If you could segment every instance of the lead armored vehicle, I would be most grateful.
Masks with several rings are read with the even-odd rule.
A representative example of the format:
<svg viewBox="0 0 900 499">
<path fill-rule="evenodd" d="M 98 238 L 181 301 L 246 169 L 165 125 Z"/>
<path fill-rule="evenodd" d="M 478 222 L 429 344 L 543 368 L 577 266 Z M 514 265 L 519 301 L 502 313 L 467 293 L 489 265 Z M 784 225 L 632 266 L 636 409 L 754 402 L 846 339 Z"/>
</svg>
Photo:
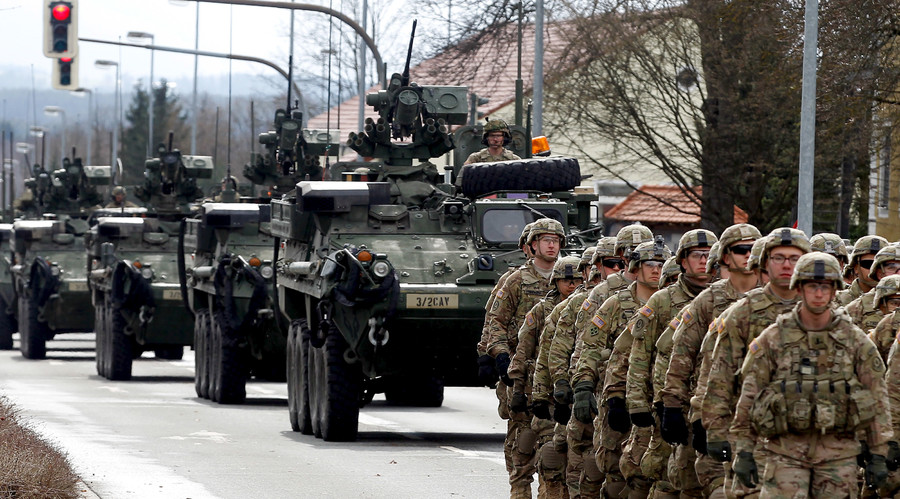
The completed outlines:
<svg viewBox="0 0 900 499">
<path fill-rule="evenodd" d="M 388 88 L 365 98 L 379 114 L 379 120 L 369 120 L 362 134 L 351 134 L 348 145 L 362 155 L 381 159 L 342 176 L 349 181 L 300 181 L 292 193 L 272 203 L 272 233 L 282 239 L 284 250 L 276 262 L 279 312 L 291 321 L 288 339 L 288 388 L 290 421 L 294 430 L 331 440 L 355 440 L 360 408 L 378 392 L 384 392 L 388 402 L 426 406 L 441 406 L 445 385 L 478 386 L 475 347 L 482 329 L 485 303 L 495 282 L 508 267 L 522 262 L 517 240 L 525 224 L 545 216 L 559 220 L 570 234 L 576 227 L 587 228 L 587 210 L 592 196 L 576 194 L 570 190 L 581 181 L 576 160 L 567 160 L 554 170 L 558 194 L 521 189 L 513 193 L 503 192 L 465 194 L 451 183 L 459 168 L 449 167 L 441 176 L 430 160 L 454 149 L 454 140 L 447 127 L 466 123 L 466 87 L 420 86 L 410 82 L 408 61 L 404 73 L 392 75 Z M 523 160 L 520 174 L 544 161 Z M 581 245 L 575 236 L 568 247 L 577 250 Z"/>
<path fill-rule="evenodd" d="M 9 350 L 13 348 L 13 335 L 17 330 L 17 323 L 14 310 L 16 303 L 16 298 L 11 270 L 13 256 L 11 248 L 12 223 L 0 223 L 0 350 Z"/>
</svg>

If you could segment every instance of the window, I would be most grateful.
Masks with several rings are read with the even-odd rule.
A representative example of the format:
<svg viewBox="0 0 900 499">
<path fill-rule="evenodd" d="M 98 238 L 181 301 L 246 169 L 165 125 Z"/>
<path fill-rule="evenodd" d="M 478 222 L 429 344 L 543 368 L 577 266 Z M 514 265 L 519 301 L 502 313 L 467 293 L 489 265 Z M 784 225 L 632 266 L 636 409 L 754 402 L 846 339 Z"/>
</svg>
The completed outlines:
<svg viewBox="0 0 900 499">
<path fill-rule="evenodd" d="M 489 243 L 510 243 L 517 244 L 522 231 L 525 226 L 538 218 L 536 214 L 526 209 L 490 209 L 483 214 L 481 222 L 482 237 Z M 555 219 L 563 223 L 562 215 L 557 210 L 540 210 L 546 217 Z"/>
</svg>

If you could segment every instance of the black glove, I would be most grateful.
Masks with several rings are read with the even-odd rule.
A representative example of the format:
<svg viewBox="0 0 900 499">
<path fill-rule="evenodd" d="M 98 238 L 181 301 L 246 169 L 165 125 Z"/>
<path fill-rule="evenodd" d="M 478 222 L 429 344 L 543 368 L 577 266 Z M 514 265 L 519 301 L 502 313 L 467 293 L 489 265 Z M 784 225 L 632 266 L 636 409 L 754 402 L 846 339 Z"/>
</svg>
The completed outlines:
<svg viewBox="0 0 900 499">
<path fill-rule="evenodd" d="M 524 392 L 514 392 L 509 400 L 508 405 L 509 410 L 516 413 L 522 413 L 526 412 L 527 408 L 527 398 Z"/>
<path fill-rule="evenodd" d="M 862 468 L 866 468 L 867 464 L 870 460 L 871 456 L 868 445 L 866 441 L 861 440 L 859 441 L 861 449 L 860 452 L 857 456 L 857 463 L 858 467 Z"/>
<path fill-rule="evenodd" d="M 594 416 L 598 413 L 598 409 L 596 399 L 593 394 L 593 390 L 589 381 L 584 381 L 575 386 L 574 397 L 573 412 L 577 420 L 585 424 L 590 424 L 593 420 Z"/>
<path fill-rule="evenodd" d="M 631 422 L 636 426 L 644 428 L 654 426 L 654 419 L 652 414 L 648 411 L 643 411 L 641 412 L 631 413 L 630 416 Z"/>
<path fill-rule="evenodd" d="M 560 379 L 554 385 L 554 389 L 553 396 L 555 401 L 560 404 L 570 404 L 574 401 L 572 388 L 568 380 L 564 379 Z"/>
<path fill-rule="evenodd" d="M 688 430 L 682 409 L 679 407 L 665 407 L 663 413 L 661 424 L 661 435 L 666 442 L 672 445 L 687 443 Z"/>
<path fill-rule="evenodd" d="M 714 441 L 710 442 L 707 442 L 707 454 L 716 461 L 722 463 L 730 461 L 732 458 L 732 452 L 730 444 L 728 441 Z"/>
<path fill-rule="evenodd" d="M 509 387 L 513 387 L 513 382 L 508 376 L 507 372 L 511 361 L 509 354 L 504 352 L 497 355 L 495 359 L 495 364 L 496 370 L 499 375 L 502 382 Z"/>
<path fill-rule="evenodd" d="M 886 459 L 886 463 L 888 470 L 895 471 L 900 468 L 900 444 L 896 441 L 889 441 L 888 444 L 889 448 Z"/>
<path fill-rule="evenodd" d="M 496 383 L 498 378 L 498 374 L 495 368 L 495 364 L 494 359 L 489 355 L 485 354 L 478 357 L 478 375 L 479 379 L 484 386 L 493 387 Z"/>
<path fill-rule="evenodd" d="M 885 457 L 877 454 L 872 454 L 869 462 L 865 469 L 865 477 L 867 485 L 870 489 L 876 489 L 882 487 L 886 482 L 888 474 L 888 470 Z"/>
<path fill-rule="evenodd" d="M 549 401 L 540 400 L 534 402 L 531 408 L 532 414 L 540 419 L 551 420 Z"/>
<path fill-rule="evenodd" d="M 748 488 L 755 488 L 759 482 L 758 469 L 752 453 L 748 451 L 740 451 L 734 463 L 732 468 L 742 484 Z M 884 478 L 887 474 L 885 467 Z"/>
<path fill-rule="evenodd" d="M 702 454 L 707 454 L 706 431 L 702 424 L 702 420 L 698 419 L 693 422 L 692 427 L 692 435 L 691 446 L 698 452 Z"/>
<path fill-rule="evenodd" d="M 620 397 L 613 397 L 606 400 L 609 411 L 608 412 L 608 423 L 611 429 L 621 433 L 625 433 L 629 431 L 631 426 L 631 420 L 626 407 L 625 399 Z"/>
<path fill-rule="evenodd" d="M 562 425 L 566 425 L 571 417 L 572 412 L 569 404 L 564 404 L 554 403 L 553 420 Z"/>
<path fill-rule="evenodd" d="M 660 424 L 661 424 L 665 407 L 661 401 L 654 403 L 654 412 Z"/>
</svg>

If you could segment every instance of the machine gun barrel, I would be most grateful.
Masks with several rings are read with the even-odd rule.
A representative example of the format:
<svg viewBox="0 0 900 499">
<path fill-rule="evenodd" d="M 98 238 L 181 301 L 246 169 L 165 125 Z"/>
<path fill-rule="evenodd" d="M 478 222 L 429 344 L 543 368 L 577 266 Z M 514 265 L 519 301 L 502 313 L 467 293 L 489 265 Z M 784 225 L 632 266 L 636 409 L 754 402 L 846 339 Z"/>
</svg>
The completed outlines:
<svg viewBox="0 0 900 499">
<path fill-rule="evenodd" d="M 412 28 L 405 66 L 404 71 L 402 75 L 402 86 L 408 86 L 410 78 L 410 65 L 411 61 L 413 44 L 414 40 L 417 23 L 417 20 L 414 20 L 413 23 Z"/>
</svg>

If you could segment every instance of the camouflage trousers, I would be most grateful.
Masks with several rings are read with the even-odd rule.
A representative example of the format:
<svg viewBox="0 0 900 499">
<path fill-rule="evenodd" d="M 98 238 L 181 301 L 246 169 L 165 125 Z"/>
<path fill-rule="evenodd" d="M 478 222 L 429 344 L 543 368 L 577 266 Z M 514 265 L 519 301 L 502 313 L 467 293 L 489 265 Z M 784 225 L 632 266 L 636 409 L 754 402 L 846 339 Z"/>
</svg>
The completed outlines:
<svg viewBox="0 0 900 499">
<path fill-rule="evenodd" d="M 641 459 L 648 448 L 651 436 L 651 428 L 641 428 L 632 426 L 630 434 L 622 451 L 622 455 L 619 462 L 619 466 L 623 476 L 634 497 L 644 497 L 649 494 L 652 483 L 650 479 L 642 473 L 640 463 Z"/>
<path fill-rule="evenodd" d="M 498 413 L 502 420 L 509 420 L 510 418 L 507 401 L 507 389 L 506 385 L 498 381 L 495 391 L 498 401 Z M 510 452 L 511 448 L 511 442 L 514 442 L 515 436 L 511 426 L 508 423 L 508 428 L 504 443 L 504 456 L 506 469 L 508 473 L 512 473 L 513 469 L 512 457 Z"/>
<path fill-rule="evenodd" d="M 593 425 L 584 424 L 577 420 L 573 415 L 564 429 L 568 449 L 567 458 L 566 481 L 568 486 L 570 498 L 599 498 L 604 476 L 596 464 L 593 442 Z M 563 426 L 558 424 L 558 428 Z"/>
<path fill-rule="evenodd" d="M 509 481 L 511 488 L 511 499 L 522 497 L 531 497 L 531 487 L 537 468 L 537 434 L 532 430 L 529 417 L 523 414 L 513 414 L 508 423 L 508 427 L 504 449 L 512 468 L 509 472 Z"/>
<path fill-rule="evenodd" d="M 726 495 L 724 486 L 725 480 L 725 469 L 722 463 L 716 461 L 707 455 L 696 452 L 696 458 L 694 462 L 694 468 L 704 496 L 710 499 L 725 499 Z"/>
<path fill-rule="evenodd" d="M 813 466 L 778 454 L 769 453 L 762 473 L 760 477 L 761 485 L 760 499 L 840 498 L 856 498 L 858 494 L 856 476 L 857 466 L 855 457 L 845 458 L 840 460 L 817 464 Z"/>
<path fill-rule="evenodd" d="M 538 499 L 568 499 L 569 495 L 565 480 L 566 464 L 566 442 L 564 437 L 558 438 L 555 429 L 557 425 L 551 421 L 533 417 L 531 427 L 538 436 L 537 468 L 539 481 Z"/>
<path fill-rule="evenodd" d="M 651 434 L 647 447 L 640 459 L 640 474 L 648 479 L 653 485 L 653 490 L 662 493 L 677 493 L 675 488 L 669 480 L 668 475 L 667 464 L 672 453 L 672 447 L 662 439 L 655 430 L 655 428 L 647 428 Z"/>
<path fill-rule="evenodd" d="M 622 433 L 612 430 L 607 423 L 607 408 L 602 406 L 598 415 L 594 420 L 593 447 L 595 451 L 595 464 L 604 477 L 603 482 L 603 497 L 618 497 L 619 493 L 626 487 L 625 479 L 620 468 L 620 462 L 622 455 L 622 448 L 630 433 Z M 587 469 L 588 464 L 586 459 L 584 468 Z"/>
</svg>

